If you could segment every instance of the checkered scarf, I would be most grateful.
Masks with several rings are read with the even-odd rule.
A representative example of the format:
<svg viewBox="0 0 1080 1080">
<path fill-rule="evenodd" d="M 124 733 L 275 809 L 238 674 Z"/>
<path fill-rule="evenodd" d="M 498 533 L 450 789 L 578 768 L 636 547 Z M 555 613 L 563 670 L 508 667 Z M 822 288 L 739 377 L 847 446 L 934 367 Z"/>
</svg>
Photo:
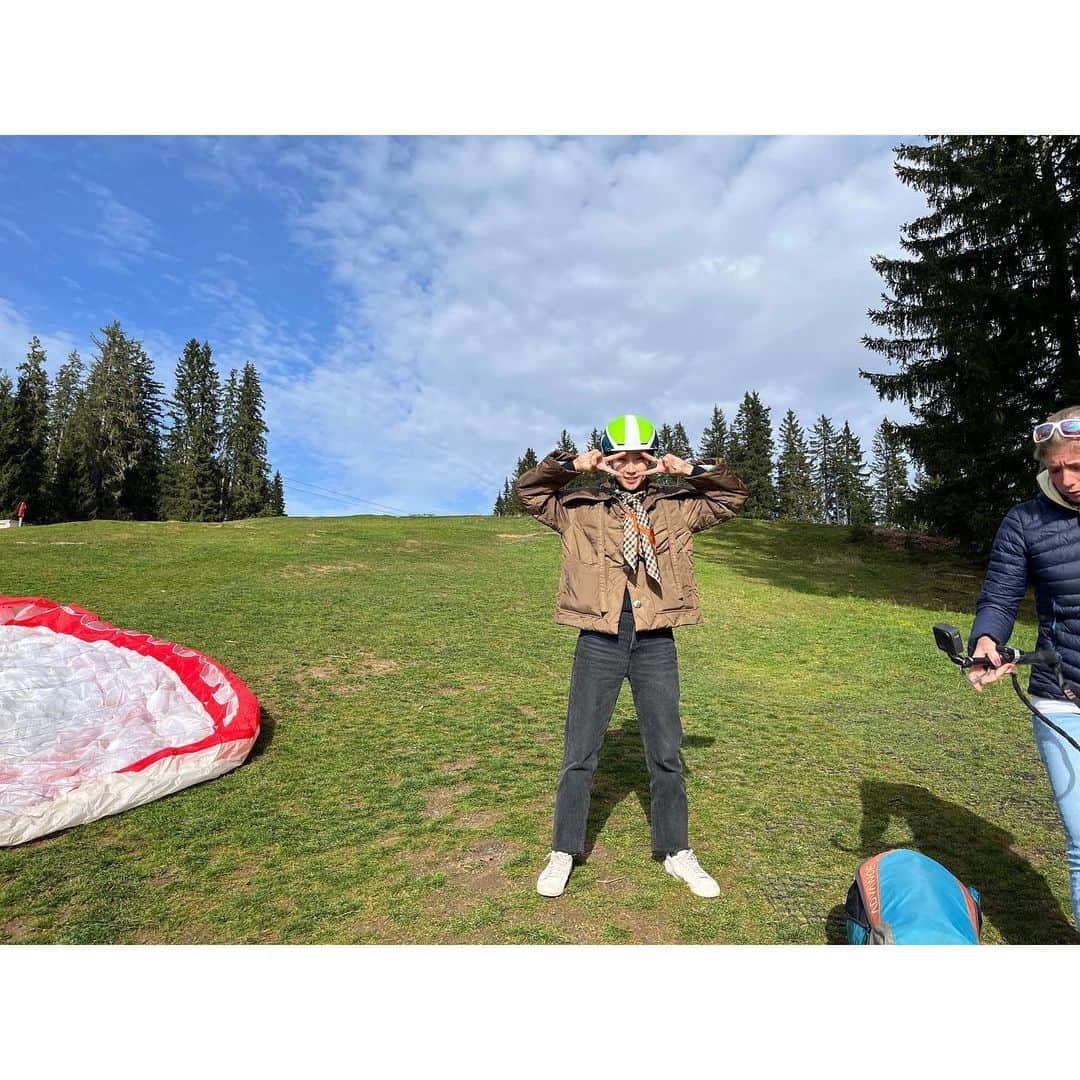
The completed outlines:
<svg viewBox="0 0 1080 1080">
<path fill-rule="evenodd" d="M 649 516 L 639 493 L 620 491 L 616 494 L 625 511 L 623 533 L 623 552 L 625 561 L 631 572 L 636 570 L 638 562 L 639 552 L 644 561 L 647 575 L 660 585 L 660 573 L 655 550 L 655 539 Z"/>
</svg>

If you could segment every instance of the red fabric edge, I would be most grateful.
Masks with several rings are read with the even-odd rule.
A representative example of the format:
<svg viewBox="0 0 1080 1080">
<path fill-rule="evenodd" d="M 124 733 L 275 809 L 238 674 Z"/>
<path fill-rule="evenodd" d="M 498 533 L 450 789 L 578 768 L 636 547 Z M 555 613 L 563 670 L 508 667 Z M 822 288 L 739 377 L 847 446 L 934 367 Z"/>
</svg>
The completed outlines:
<svg viewBox="0 0 1080 1080">
<path fill-rule="evenodd" d="M 881 912 L 879 868 L 882 858 L 891 852 L 887 851 L 878 854 L 864 861 L 857 869 L 857 874 L 868 919 L 872 927 L 878 927 L 881 923 Z"/>
<path fill-rule="evenodd" d="M 253 744 L 259 733 L 259 703 L 255 696 L 235 674 L 213 659 L 193 649 L 137 632 L 118 628 L 98 618 L 96 614 L 73 604 L 61 605 L 45 598 L 0 596 L 0 625 L 42 627 L 89 642 L 104 641 L 154 659 L 173 671 L 206 711 L 214 727 L 213 734 L 197 742 L 181 746 L 164 748 L 117 771 L 139 771 L 165 757 L 183 755 L 215 746 L 246 741 Z M 203 679 L 204 665 L 221 673 L 237 697 L 237 711 L 230 722 L 225 722 L 226 706 L 215 700 L 215 689 Z"/>
</svg>

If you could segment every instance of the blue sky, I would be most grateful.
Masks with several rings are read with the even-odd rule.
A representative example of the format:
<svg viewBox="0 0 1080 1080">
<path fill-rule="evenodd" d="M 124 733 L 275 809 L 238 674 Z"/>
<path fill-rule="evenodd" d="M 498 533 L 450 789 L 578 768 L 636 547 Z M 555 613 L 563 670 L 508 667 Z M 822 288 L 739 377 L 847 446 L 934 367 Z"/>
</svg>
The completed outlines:
<svg viewBox="0 0 1080 1080">
<path fill-rule="evenodd" d="M 271 462 L 284 475 L 289 514 L 486 513 L 525 446 L 549 450 L 565 426 L 578 441 L 618 412 L 637 411 L 660 423 L 682 420 L 695 442 L 716 403 L 732 418 L 745 391 L 757 390 L 778 423 L 789 406 L 808 427 L 820 413 L 851 423 L 867 451 L 880 418 L 900 411 L 879 401 L 857 371 L 883 365 L 858 342 L 882 287 L 870 255 L 897 251 L 901 225 L 923 212 L 923 200 L 894 178 L 892 149 L 903 137 L 345 137 L 9 137 L 0 138 L 0 365 L 13 375 L 32 333 L 43 339 L 53 372 L 73 347 L 89 362 L 93 334 L 114 318 L 144 343 L 167 387 L 186 339 L 209 340 L 222 371 L 254 361 L 266 394 Z"/>
</svg>

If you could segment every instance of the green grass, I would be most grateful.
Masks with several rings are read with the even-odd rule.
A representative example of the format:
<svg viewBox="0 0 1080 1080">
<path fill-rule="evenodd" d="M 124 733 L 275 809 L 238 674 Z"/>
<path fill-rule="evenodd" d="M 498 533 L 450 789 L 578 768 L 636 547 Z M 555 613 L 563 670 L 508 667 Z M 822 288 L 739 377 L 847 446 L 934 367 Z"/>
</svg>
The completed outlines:
<svg viewBox="0 0 1080 1080">
<path fill-rule="evenodd" d="M 560 551 L 556 537 L 527 518 L 266 519 L 220 525 L 96 523 L 0 531 L 0 592 L 79 603 L 118 625 L 155 633 L 203 650 L 241 675 L 263 703 L 263 732 L 246 765 L 228 775 L 125 813 L 0 853 L 0 942 L 825 943 L 843 938 L 841 906 L 858 861 L 888 846 L 913 846 L 938 859 L 983 893 L 986 942 L 1072 942 L 1063 835 L 1027 721 L 1008 685 L 976 697 L 932 644 L 930 626 L 946 618 L 967 629 L 980 583 L 979 569 L 948 555 L 914 555 L 850 541 L 844 529 L 740 520 L 697 537 L 694 551 L 707 623 L 678 631 L 692 844 L 724 889 L 718 901 L 697 900 L 650 857 L 647 779 L 628 688 L 620 700 L 597 774 L 589 833 L 591 852 L 559 901 L 539 898 L 533 885 L 548 848 L 574 631 L 552 622 Z M 1026 609 L 1015 640 L 1034 643 L 1032 616 Z"/>
</svg>

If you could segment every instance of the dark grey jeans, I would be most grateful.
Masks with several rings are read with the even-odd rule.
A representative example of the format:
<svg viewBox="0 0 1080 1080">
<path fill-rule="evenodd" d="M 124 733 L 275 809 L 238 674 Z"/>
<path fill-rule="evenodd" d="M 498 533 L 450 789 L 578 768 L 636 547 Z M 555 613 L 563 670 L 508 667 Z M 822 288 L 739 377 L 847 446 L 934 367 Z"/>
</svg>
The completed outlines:
<svg viewBox="0 0 1080 1080">
<path fill-rule="evenodd" d="M 571 679 L 565 735 L 564 757 L 556 797 L 552 849 L 578 854 L 584 851 L 592 783 L 602 744 L 624 680 L 629 678 L 650 778 L 650 814 L 653 851 L 670 853 L 688 847 L 688 806 L 680 752 L 682 733 L 679 711 L 679 684 L 674 636 L 670 629 L 637 633 L 630 610 L 622 611 L 618 636 L 582 630 L 577 643 Z"/>
</svg>

